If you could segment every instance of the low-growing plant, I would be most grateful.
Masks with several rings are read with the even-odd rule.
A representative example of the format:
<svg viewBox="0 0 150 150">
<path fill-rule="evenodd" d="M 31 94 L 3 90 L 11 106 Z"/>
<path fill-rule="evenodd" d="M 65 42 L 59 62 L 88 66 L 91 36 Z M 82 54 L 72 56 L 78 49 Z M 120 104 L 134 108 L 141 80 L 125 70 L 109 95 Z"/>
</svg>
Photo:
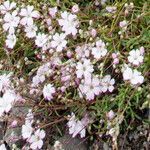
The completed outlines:
<svg viewBox="0 0 150 150">
<path fill-rule="evenodd" d="M 21 125 L 21 135 L 14 140 L 14 134 L 11 138 L 14 143 L 22 138 L 24 142 L 19 149 L 49 149 L 48 145 L 52 144 L 67 132 L 74 138 L 78 136 L 90 141 L 98 140 L 111 141 L 113 149 L 118 149 L 118 138 L 120 134 L 128 132 L 128 130 L 136 130 L 136 127 L 142 124 L 149 124 L 147 115 L 150 96 L 149 91 L 149 81 L 150 55 L 149 50 L 150 28 L 150 18 L 149 1 L 136 0 L 130 1 L 125 0 L 121 1 L 93 0 L 95 1 L 69 0 L 64 0 L 60 1 L 48 0 L 10 1 L 2 1 L 0 7 L 0 80 L 0 90 L 1 94 L 0 101 L 0 118 L 7 123 L 6 129 L 10 127 L 14 128 Z M 19 118 L 12 113 L 17 107 L 22 108 L 26 108 L 29 110 Z M 54 146 L 56 150 L 61 144 L 57 141 Z M 0 149 L 5 150 L 7 145 L 1 144 Z M 15 144 L 12 149 L 17 149 Z"/>
</svg>

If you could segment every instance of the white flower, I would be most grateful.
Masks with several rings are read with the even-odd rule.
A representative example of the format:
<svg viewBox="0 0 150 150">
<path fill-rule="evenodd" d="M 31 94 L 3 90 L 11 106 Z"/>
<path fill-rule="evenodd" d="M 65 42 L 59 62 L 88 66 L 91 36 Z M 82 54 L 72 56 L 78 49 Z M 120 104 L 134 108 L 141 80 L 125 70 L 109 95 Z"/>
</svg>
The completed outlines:
<svg viewBox="0 0 150 150">
<path fill-rule="evenodd" d="M 142 73 L 136 70 L 137 69 L 132 70 L 131 68 L 127 67 L 123 70 L 123 79 L 126 80 L 130 81 L 131 85 L 138 85 L 143 83 L 144 81 L 144 77 L 140 74 Z"/>
<path fill-rule="evenodd" d="M 25 120 L 25 124 L 23 125 L 22 126 L 22 131 L 21 129 L 22 136 L 23 138 L 28 140 L 31 136 L 32 132 L 33 134 L 32 122 L 33 124 L 33 119 L 34 117 L 31 108 L 30 110 L 29 108 L 28 113 L 26 116 Z"/>
<path fill-rule="evenodd" d="M 92 48 L 92 45 L 90 44 L 85 44 L 81 46 L 77 46 L 75 50 L 77 59 L 86 58 L 88 58 L 90 56 L 90 52 Z"/>
<path fill-rule="evenodd" d="M 2 116 L 4 112 L 8 113 L 12 107 L 13 103 L 15 100 L 15 95 L 13 91 L 7 90 L 3 95 L 3 97 L 0 97 L 0 116 Z"/>
<path fill-rule="evenodd" d="M 22 137 L 25 139 L 29 139 L 30 138 L 33 131 L 32 125 L 32 121 L 31 123 L 28 121 L 26 121 L 24 125 L 22 127 Z"/>
<path fill-rule="evenodd" d="M 72 136 L 74 138 L 77 134 L 81 134 L 80 135 L 81 138 L 85 137 L 86 132 L 85 127 L 82 123 L 82 122 L 78 120 L 76 124 L 75 129 Z"/>
<path fill-rule="evenodd" d="M 89 59 L 84 59 L 83 62 L 84 63 L 78 62 L 76 67 L 77 71 L 76 72 L 77 78 L 82 78 L 83 75 L 86 79 L 86 77 L 90 77 L 92 72 L 94 71 L 93 66 L 90 61 Z"/>
<path fill-rule="evenodd" d="M 34 6 L 29 6 L 28 4 L 27 8 L 22 8 L 20 14 L 23 18 L 21 19 L 20 23 L 25 26 L 26 25 L 31 26 L 29 25 L 33 25 L 33 18 L 39 18 L 40 16 L 39 12 L 34 10 Z"/>
<path fill-rule="evenodd" d="M 125 66 L 125 68 L 123 70 L 123 79 L 126 80 L 130 80 L 132 77 L 133 72 L 132 69 L 127 66 Z"/>
<path fill-rule="evenodd" d="M 114 90 L 114 86 L 113 85 L 115 84 L 115 80 L 110 78 L 112 77 L 110 75 L 106 75 L 101 81 L 101 89 L 103 93 L 104 91 L 104 93 L 108 90 L 110 92 L 112 92 Z"/>
<path fill-rule="evenodd" d="M 18 12 L 16 10 L 11 13 L 6 13 L 3 20 L 4 20 L 3 28 L 4 30 L 9 32 L 9 34 L 13 34 L 15 32 L 15 28 L 18 26 L 20 19 L 21 18 L 17 16 Z"/>
<path fill-rule="evenodd" d="M 25 27 L 26 36 L 29 38 L 32 38 L 36 36 L 36 32 L 38 28 L 37 27 L 37 26 L 33 24 L 34 25 L 26 26 Z"/>
<path fill-rule="evenodd" d="M 29 140 L 29 143 L 31 143 L 30 148 L 34 150 L 39 149 L 41 149 L 43 145 L 43 140 L 45 136 L 45 132 L 46 131 L 42 130 L 39 129 L 35 131 L 34 136 L 33 134 Z"/>
<path fill-rule="evenodd" d="M 68 117 L 70 117 L 68 122 L 67 125 L 69 128 L 69 134 L 72 134 L 73 139 L 77 134 L 81 134 L 80 135 L 81 138 L 85 137 L 86 131 L 86 127 L 89 123 L 90 121 L 88 117 L 87 116 L 86 114 L 81 120 L 79 120 L 76 118 L 74 113 L 71 113 L 71 116 Z"/>
<path fill-rule="evenodd" d="M 69 128 L 69 134 L 72 134 L 73 139 L 77 134 L 81 134 L 80 135 L 81 138 L 85 137 L 86 130 L 85 129 L 85 125 L 82 123 L 82 119 L 81 121 L 76 119 L 75 115 L 76 114 L 72 113 L 69 120 L 67 124 Z"/>
<path fill-rule="evenodd" d="M 33 77 L 32 81 L 32 85 L 30 86 L 35 87 L 37 87 L 39 83 L 43 83 L 45 80 L 46 79 L 45 76 L 48 76 L 49 77 L 52 72 L 51 65 L 50 63 L 47 63 L 43 65 L 39 67 L 39 68 L 36 75 Z"/>
<path fill-rule="evenodd" d="M 63 33 L 60 34 L 56 33 L 53 37 L 53 41 L 51 43 L 52 48 L 56 48 L 56 51 L 61 52 L 63 49 L 64 48 L 66 47 L 67 41 L 65 39 L 66 35 Z"/>
<path fill-rule="evenodd" d="M 5 146 L 5 144 L 1 144 L 0 146 L 0 150 L 7 150 Z"/>
<path fill-rule="evenodd" d="M 6 75 L 5 73 L 4 75 L 0 75 L 0 93 L 2 91 L 3 93 L 4 90 L 8 90 L 10 87 L 10 78 L 11 74 Z"/>
<path fill-rule="evenodd" d="M 50 101 L 53 97 L 52 95 L 56 92 L 56 91 L 52 84 L 47 84 L 49 85 L 45 85 L 43 89 L 43 94 L 44 98 Z"/>
<path fill-rule="evenodd" d="M 100 59 L 100 58 L 105 56 L 107 53 L 107 51 L 105 43 L 101 40 L 100 40 L 96 42 L 96 47 L 92 48 L 92 53 L 95 59 Z"/>
<path fill-rule="evenodd" d="M 82 94 L 86 95 L 86 99 L 91 100 L 93 100 L 95 97 L 95 95 L 99 95 L 101 91 L 100 88 L 100 82 L 98 78 L 94 77 L 93 78 L 89 78 L 85 79 L 84 83 L 79 85 L 79 88 L 80 96 L 82 96 Z"/>
<path fill-rule="evenodd" d="M 144 58 L 140 51 L 141 50 L 136 49 L 135 51 L 133 48 L 133 50 L 129 52 L 128 61 L 132 64 L 136 66 L 138 66 L 142 63 Z"/>
<path fill-rule="evenodd" d="M 57 7 L 52 7 L 54 8 L 49 8 L 49 13 L 53 19 L 54 17 L 55 19 L 56 14 L 58 10 L 57 11 Z"/>
<path fill-rule="evenodd" d="M 132 79 L 131 77 L 130 81 L 132 85 L 142 84 L 144 82 L 144 78 L 141 74 L 141 72 L 139 72 L 136 70 L 134 70 L 132 75 Z"/>
<path fill-rule="evenodd" d="M 16 7 L 16 3 L 15 2 L 11 2 L 11 4 L 9 0 L 5 1 L 2 6 L 1 4 L 0 6 L 0 11 L 3 15 L 4 14 L 8 12 L 14 8 Z"/>
<path fill-rule="evenodd" d="M 46 43 L 48 39 L 48 36 L 46 34 L 42 33 L 38 33 L 38 35 L 36 37 L 35 43 L 37 46 L 42 48 Z"/>
<path fill-rule="evenodd" d="M 67 34 L 65 35 L 72 34 L 74 37 L 77 33 L 77 28 L 79 24 L 79 21 L 77 20 L 77 16 L 67 12 L 68 11 L 63 11 L 65 12 L 61 13 L 61 17 L 63 18 L 58 20 L 60 26 L 62 26 L 62 31 L 63 31 Z"/>
<path fill-rule="evenodd" d="M 13 49 L 16 43 L 16 36 L 13 34 L 9 34 L 8 36 L 7 34 L 6 45 L 7 47 L 11 49 Z"/>
</svg>

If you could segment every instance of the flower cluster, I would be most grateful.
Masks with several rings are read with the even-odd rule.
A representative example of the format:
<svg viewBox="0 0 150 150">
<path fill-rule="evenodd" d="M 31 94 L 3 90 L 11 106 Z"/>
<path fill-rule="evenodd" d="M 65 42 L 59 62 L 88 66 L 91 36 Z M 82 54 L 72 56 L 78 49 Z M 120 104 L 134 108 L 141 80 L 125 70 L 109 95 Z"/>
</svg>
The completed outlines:
<svg viewBox="0 0 150 150">
<path fill-rule="evenodd" d="M 141 72 L 140 72 L 136 69 L 132 69 L 132 68 L 125 64 L 122 70 L 123 72 L 123 78 L 125 81 L 129 81 L 133 87 L 134 86 L 139 85 L 143 83 L 144 81 L 144 77 L 143 77 Z M 129 52 L 128 61 L 129 63 L 133 65 L 133 67 L 139 67 L 141 63 L 142 65 L 144 58 L 144 47 L 140 47 L 140 49 L 133 50 Z"/>
<path fill-rule="evenodd" d="M 31 110 L 30 109 L 25 119 L 25 123 L 26 124 L 22 125 L 22 137 L 30 144 L 30 148 L 34 150 L 39 149 L 41 149 L 43 145 L 43 140 L 45 137 L 45 131 L 41 129 L 37 128 L 33 128 L 32 125 L 34 121 L 33 118 L 34 120 L 33 114 Z"/>
<path fill-rule="evenodd" d="M 10 72 L 7 76 L 6 74 L 0 76 L 0 91 L 2 94 L 2 96 L 0 98 L 0 118 L 4 113 L 8 113 L 11 109 L 15 101 L 17 101 L 17 99 L 18 99 L 14 89 L 13 86 L 12 82 L 11 84 L 11 79 L 10 79 L 12 74 Z"/>
<path fill-rule="evenodd" d="M 136 70 L 137 69 L 132 70 L 130 67 L 126 66 L 123 72 L 123 76 L 124 80 L 128 80 L 131 84 L 132 85 L 139 85 L 143 83 L 144 79 L 144 77 L 140 74 L 142 73 Z"/>
<path fill-rule="evenodd" d="M 7 0 L 0 5 L 0 15 L 2 25 L 2 29 L 4 33 L 5 44 L 4 48 L 7 52 L 7 60 L 0 61 L 3 65 L 0 64 L 0 71 L 2 70 L 0 77 L 0 117 L 3 117 L 10 112 L 15 103 L 20 97 L 28 101 L 30 107 L 35 107 L 35 109 L 31 108 L 25 118 L 21 131 L 22 137 L 26 143 L 22 149 L 42 149 L 46 134 L 39 124 L 40 121 L 36 121 L 36 111 L 40 113 L 44 110 L 52 121 L 56 112 L 57 116 L 64 113 L 66 109 L 73 113 L 68 118 L 67 126 L 69 129 L 69 134 L 73 137 L 78 135 L 82 138 L 86 136 L 86 130 L 91 122 L 92 116 L 97 121 L 95 116 L 103 118 L 102 113 L 108 114 L 104 118 L 108 119 L 107 126 L 108 134 L 116 138 L 119 133 L 119 129 L 120 121 L 117 125 L 118 115 L 111 110 L 114 106 L 116 110 L 119 104 L 109 105 L 107 98 L 111 101 L 111 97 L 115 98 L 116 94 L 124 83 L 125 87 L 130 85 L 134 90 L 144 82 L 144 78 L 141 65 L 144 63 L 145 50 L 143 46 L 139 48 L 135 45 L 130 46 L 127 41 L 130 36 L 130 31 L 131 23 L 127 15 L 134 7 L 133 3 L 122 5 L 107 5 L 107 0 L 101 0 L 101 4 L 98 0 L 91 4 L 97 13 L 93 13 L 94 19 L 83 13 L 79 13 L 83 11 L 79 4 L 69 4 L 70 9 L 60 8 L 59 1 L 55 7 L 49 7 L 45 4 L 42 8 L 40 4 L 35 7 L 31 5 L 21 5 L 11 1 Z M 86 108 L 82 110 L 80 116 L 80 120 L 75 112 L 81 106 L 77 104 L 85 105 Z M 10 126 L 15 127 L 20 121 L 13 120 Z M 105 22 L 94 23 L 99 20 L 99 16 L 95 15 L 103 13 L 100 17 Z M 14 74 L 14 79 L 11 74 L 2 73 L 12 70 Z M 119 108 L 120 112 L 124 106 L 124 100 Z M 6 149 L 4 144 L 1 144 L 0 149 Z M 37 118 L 45 123 L 47 119 Z M 55 147 L 59 147 L 61 144 L 57 141 Z M 61 104 L 61 110 L 60 107 L 55 108 L 55 104 L 57 105 Z M 124 17 L 118 17 L 118 11 L 120 16 L 124 15 Z M 89 112 L 92 112 L 90 117 L 88 116 Z M 105 108 L 100 108 L 102 104 Z M 20 36 L 24 38 L 19 40 Z M 29 42 L 29 48 L 26 42 Z M 114 119 L 116 124 L 113 124 Z M 113 21 L 111 26 L 111 19 Z M 100 111 L 96 109 L 103 109 Z M 41 108 L 45 106 L 47 108 Z M 131 48 L 129 52 L 129 47 Z"/>
</svg>

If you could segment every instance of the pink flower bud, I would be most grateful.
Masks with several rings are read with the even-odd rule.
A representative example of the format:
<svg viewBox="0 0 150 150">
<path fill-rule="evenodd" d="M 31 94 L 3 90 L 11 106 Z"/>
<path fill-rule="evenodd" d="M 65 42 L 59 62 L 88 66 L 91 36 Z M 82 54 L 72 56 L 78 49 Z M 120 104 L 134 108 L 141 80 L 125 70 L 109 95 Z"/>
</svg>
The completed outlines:
<svg viewBox="0 0 150 150">
<path fill-rule="evenodd" d="M 65 86 L 62 86 L 61 89 L 62 92 L 65 92 L 66 88 Z"/>
<path fill-rule="evenodd" d="M 17 120 L 15 120 L 11 123 L 11 127 L 14 128 L 16 127 L 18 123 Z"/>
<path fill-rule="evenodd" d="M 115 116 L 115 114 L 111 109 L 107 114 L 108 119 L 112 120 Z"/>
<path fill-rule="evenodd" d="M 125 19 L 123 22 L 122 20 L 119 24 L 120 27 L 123 28 L 127 26 L 127 21 Z"/>
<path fill-rule="evenodd" d="M 67 51 L 67 57 L 70 58 L 72 57 L 72 55 L 71 51 Z"/>
<path fill-rule="evenodd" d="M 72 11 L 73 13 L 77 13 L 79 10 L 79 8 L 77 4 L 72 7 Z"/>
<path fill-rule="evenodd" d="M 46 22 L 49 27 L 51 24 L 51 19 L 49 18 L 50 19 L 46 19 Z"/>
<path fill-rule="evenodd" d="M 54 8 L 49 8 L 49 13 L 53 19 L 54 18 L 56 17 L 57 10 L 58 12 L 57 7 L 52 7 Z"/>
<path fill-rule="evenodd" d="M 117 54 L 116 53 L 112 53 L 112 57 L 113 59 L 117 58 Z"/>
<path fill-rule="evenodd" d="M 140 53 L 143 55 L 145 52 L 143 45 L 141 48 L 140 46 Z"/>
<path fill-rule="evenodd" d="M 119 63 L 119 59 L 117 58 L 115 58 L 113 62 L 113 64 L 118 64 Z"/>
<path fill-rule="evenodd" d="M 95 29 L 92 29 L 90 33 L 94 39 L 95 36 L 96 38 L 97 32 Z"/>
</svg>

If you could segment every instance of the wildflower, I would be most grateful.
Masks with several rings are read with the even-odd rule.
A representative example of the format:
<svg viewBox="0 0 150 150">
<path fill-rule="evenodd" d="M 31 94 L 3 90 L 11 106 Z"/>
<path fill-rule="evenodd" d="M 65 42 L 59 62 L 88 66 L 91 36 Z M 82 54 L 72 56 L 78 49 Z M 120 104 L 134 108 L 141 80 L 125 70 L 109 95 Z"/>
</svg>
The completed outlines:
<svg viewBox="0 0 150 150">
<path fill-rule="evenodd" d="M 112 77 L 110 75 L 106 75 L 101 81 L 101 89 L 103 93 L 104 91 L 104 93 L 108 90 L 110 92 L 112 92 L 114 90 L 114 86 L 113 85 L 115 84 L 115 80 L 110 78 Z"/>
<path fill-rule="evenodd" d="M 29 139 L 30 138 L 33 131 L 32 124 L 32 122 L 30 122 L 26 121 L 24 125 L 22 127 L 22 131 L 21 131 L 22 133 L 22 137 L 25 139 Z"/>
<path fill-rule="evenodd" d="M 135 51 L 133 48 L 133 50 L 129 52 L 128 61 L 132 64 L 136 66 L 138 66 L 142 63 L 144 58 L 140 51 L 141 50 L 136 49 Z"/>
<path fill-rule="evenodd" d="M 31 38 L 36 37 L 36 33 L 37 29 L 38 29 L 36 25 L 32 24 L 34 25 L 26 26 L 25 27 L 26 36 L 29 38 Z"/>
<path fill-rule="evenodd" d="M 91 29 L 90 33 L 94 39 L 95 36 L 96 38 L 97 33 L 96 29 L 92 28 L 94 29 Z"/>
<path fill-rule="evenodd" d="M 85 137 L 85 134 L 86 132 L 84 124 L 83 125 L 82 121 L 76 119 L 75 115 L 76 114 L 72 113 L 69 120 L 67 124 L 69 128 L 69 134 L 72 134 L 73 139 L 77 134 L 81 134 L 80 135 L 81 138 Z"/>
<path fill-rule="evenodd" d="M 56 33 L 53 37 L 53 39 L 51 43 L 52 48 L 56 48 L 56 51 L 61 52 L 63 49 L 64 48 L 66 47 L 67 41 L 65 39 L 66 35 L 63 33 L 60 34 Z"/>
<path fill-rule="evenodd" d="M 0 146 L 0 150 L 7 150 L 5 146 L 5 144 L 1 144 Z"/>
<path fill-rule="evenodd" d="M 43 33 L 38 33 L 38 35 L 36 37 L 35 43 L 37 46 L 42 48 L 46 43 L 48 39 L 47 35 Z"/>
<path fill-rule="evenodd" d="M 138 85 L 143 83 L 144 82 L 144 78 L 141 74 L 141 72 L 140 72 L 135 69 L 133 70 L 127 66 L 123 71 L 123 79 L 126 80 L 130 81 L 131 85 Z"/>
<path fill-rule="evenodd" d="M 45 80 L 46 79 L 45 76 L 49 76 L 52 72 L 51 66 L 49 62 L 45 64 L 39 67 L 39 68 L 36 75 L 33 77 L 32 81 L 32 85 L 30 86 L 34 87 L 37 87 L 39 83 L 43 83 Z"/>
<path fill-rule="evenodd" d="M 94 71 L 93 66 L 90 61 L 89 59 L 83 59 L 83 63 L 79 62 L 78 62 L 76 67 L 77 71 L 76 72 L 77 78 L 82 78 L 83 75 L 86 79 L 86 77 L 90 77 L 92 72 Z"/>
<path fill-rule="evenodd" d="M 107 51 L 105 43 L 101 40 L 100 40 L 96 42 L 96 47 L 92 48 L 92 55 L 93 55 L 95 59 L 100 59 L 100 58 L 105 56 L 107 53 Z"/>
<path fill-rule="evenodd" d="M 3 5 L 0 5 L 0 12 L 3 14 L 5 14 L 10 11 L 14 8 L 16 7 L 16 3 L 15 2 L 11 2 L 8 0 L 4 2 Z"/>
<path fill-rule="evenodd" d="M 94 77 L 93 78 L 89 78 L 84 81 L 84 83 L 79 85 L 80 94 L 82 94 L 86 95 L 86 99 L 91 100 L 93 100 L 95 97 L 95 95 L 99 95 L 101 91 L 100 88 L 100 82 L 98 78 Z"/>
<path fill-rule="evenodd" d="M 90 50 L 92 46 L 90 45 L 92 44 L 85 44 L 81 46 L 77 46 L 75 50 L 77 59 L 86 58 L 88 58 L 90 55 Z"/>
<path fill-rule="evenodd" d="M 30 148 L 34 150 L 39 149 L 41 149 L 43 145 L 43 140 L 45 136 L 45 131 L 43 130 L 37 129 L 39 130 L 36 130 L 34 134 L 33 134 L 29 140 L 29 143 L 31 143 Z"/>
<path fill-rule="evenodd" d="M 54 8 L 49 8 L 49 13 L 53 19 L 54 18 L 56 17 L 57 10 L 58 12 L 57 7 L 52 7 Z"/>
<path fill-rule="evenodd" d="M 6 32 L 7 30 L 9 34 L 13 34 L 15 32 L 15 28 L 18 26 L 20 19 L 21 18 L 17 16 L 18 12 L 16 10 L 11 13 L 7 12 L 9 13 L 6 13 L 3 20 L 4 20 L 3 28 Z"/>
<path fill-rule="evenodd" d="M 10 78 L 11 74 L 6 75 L 5 73 L 4 75 L 0 75 L 0 92 L 4 92 L 4 91 L 9 89 L 10 87 L 11 81 L 10 83 Z"/>
<path fill-rule="evenodd" d="M 4 112 L 7 113 L 9 112 L 12 107 L 13 103 L 15 100 L 15 95 L 13 91 L 7 90 L 3 95 L 3 97 L 0 97 L 0 116 L 2 116 Z"/>
<path fill-rule="evenodd" d="M 45 85 L 43 89 L 43 94 L 44 98 L 50 101 L 53 97 L 52 95 L 56 92 L 56 91 L 52 84 L 47 84 L 49 85 Z"/>
<path fill-rule="evenodd" d="M 8 36 L 7 34 L 6 45 L 7 47 L 11 49 L 13 49 L 16 43 L 16 38 L 15 34 L 9 34 Z"/>
<path fill-rule="evenodd" d="M 25 26 L 26 25 L 31 26 L 29 25 L 33 25 L 33 18 L 39 18 L 40 16 L 39 12 L 34 10 L 34 6 L 29 6 L 28 4 L 27 8 L 22 8 L 20 14 L 23 18 L 21 19 L 20 23 Z"/>
<path fill-rule="evenodd" d="M 67 12 L 68 11 L 65 11 L 61 13 L 61 15 L 62 19 L 58 19 L 58 22 L 61 27 L 62 27 L 62 31 L 64 31 L 66 35 L 72 34 L 74 37 L 77 33 L 77 28 L 79 24 L 79 21 L 77 20 L 77 16 Z"/>
</svg>

